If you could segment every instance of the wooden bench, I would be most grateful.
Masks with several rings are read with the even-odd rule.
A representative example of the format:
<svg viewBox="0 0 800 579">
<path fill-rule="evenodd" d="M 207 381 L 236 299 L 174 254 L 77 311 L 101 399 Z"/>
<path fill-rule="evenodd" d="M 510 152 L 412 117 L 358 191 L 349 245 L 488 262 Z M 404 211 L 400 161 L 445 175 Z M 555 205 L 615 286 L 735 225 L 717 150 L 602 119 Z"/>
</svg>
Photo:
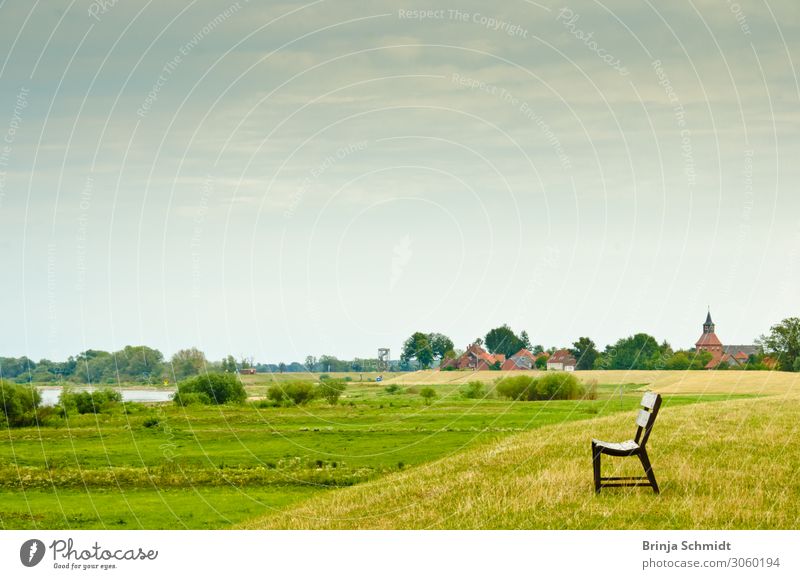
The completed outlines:
<svg viewBox="0 0 800 579">
<path fill-rule="evenodd" d="M 592 439 L 592 450 L 595 492 L 599 493 L 601 488 L 606 487 L 651 486 L 655 493 L 660 492 L 646 449 L 646 445 L 661 405 L 662 399 L 660 395 L 652 392 L 645 392 L 641 402 L 641 407 L 636 420 L 637 429 L 634 439 L 616 443 L 611 443 Z M 645 477 L 601 477 L 601 458 L 603 454 L 614 456 L 638 456 L 645 471 Z"/>
</svg>

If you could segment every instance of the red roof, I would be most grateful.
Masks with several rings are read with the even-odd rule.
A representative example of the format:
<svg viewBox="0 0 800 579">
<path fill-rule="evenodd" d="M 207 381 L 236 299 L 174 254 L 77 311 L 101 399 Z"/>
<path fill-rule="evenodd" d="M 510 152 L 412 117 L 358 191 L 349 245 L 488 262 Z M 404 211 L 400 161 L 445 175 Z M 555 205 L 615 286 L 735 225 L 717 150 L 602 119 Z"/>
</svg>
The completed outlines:
<svg viewBox="0 0 800 579">
<path fill-rule="evenodd" d="M 570 351 L 566 349 L 556 351 L 548 360 L 549 364 L 557 363 L 574 366 L 577 362 L 576 360 Z"/>
<path fill-rule="evenodd" d="M 722 343 L 719 339 L 715 333 L 704 333 L 697 342 L 696 345 L 698 347 L 702 347 L 717 346 L 722 347 Z"/>
</svg>

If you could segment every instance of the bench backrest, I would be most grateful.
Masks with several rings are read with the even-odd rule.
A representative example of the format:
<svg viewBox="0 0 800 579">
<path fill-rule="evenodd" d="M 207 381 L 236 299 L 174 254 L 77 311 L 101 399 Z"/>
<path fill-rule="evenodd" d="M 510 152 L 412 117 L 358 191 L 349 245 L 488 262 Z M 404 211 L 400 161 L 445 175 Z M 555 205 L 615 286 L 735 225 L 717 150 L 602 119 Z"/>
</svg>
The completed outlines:
<svg viewBox="0 0 800 579">
<path fill-rule="evenodd" d="M 642 408 L 640 409 L 636 419 L 637 430 L 635 440 L 640 446 L 644 447 L 649 437 L 661 405 L 662 400 L 660 394 L 648 391 L 644 394 L 640 404 Z"/>
</svg>

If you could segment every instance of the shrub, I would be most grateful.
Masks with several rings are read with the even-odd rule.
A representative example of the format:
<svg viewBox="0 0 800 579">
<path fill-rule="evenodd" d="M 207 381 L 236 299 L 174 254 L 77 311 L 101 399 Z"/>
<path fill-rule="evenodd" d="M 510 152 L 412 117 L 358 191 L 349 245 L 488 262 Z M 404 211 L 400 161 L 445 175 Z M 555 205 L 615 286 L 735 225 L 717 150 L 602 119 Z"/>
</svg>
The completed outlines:
<svg viewBox="0 0 800 579">
<path fill-rule="evenodd" d="M 159 420 L 160 419 L 155 416 L 150 416 L 143 421 L 142 425 L 146 428 L 150 428 L 158 426 L 160 422 Z"/>
<path fill-rule="evenodd" d="M 472 381 L 464 385 L 460 390 L 461 396 L 467 399 L 482 399 L 485 395 L 485 387 L 483 383 L 479 381 Z"/>
<path fill-rule="evenodd" d="M 298 405 L 302 405 L 313 399 L 315 394 L 314 387 L 312 383 L 304 381 L 294 381 L 272 385 L 268 391 L 268 398 L 278 403 L 292 403 Z"/>
<path fill-rule="evenodd" d="M 497 383 L 496 390 L 498 395 L 514 400 L 531 400 L 531 393 L 535 389 L 536 378 L 531 376 L 523 375 L 504 378 Z"/>
<path fill-rule="evenodd" d="M 122 394 L 118 391 L 108 388 L 104 388 L 91 391 L 81 391 L 75 392 L 68 388 L 64 388 L 59 399 L 60 404 L 65 414 L 96 414 L 109 411 L 122 401 Z"/>
<path fill-rule="evenodd" d="M 321 381 L 317 388 L 319 396 L 325 399 L 330 405 L 336 405 L 341 395 L 345 389 L 344 381 L 330 379 Z"/>
<path fill-rule="evenodd" d="M 569 373 L 559 372 L 551 372 L 541 377 L 536 380 L 536 398 L 529 398 L 529 400 L 533 399 L 544 400 L 574 400 L 582 397 L 585 392 L 584 388 L 580 381 L 573 375 Z"/>
<path fill-rule="evenodd" d="M 193 392 L 185 393 L 176 392 L 173 399 L 179 406 L 204 405 L 212 404 L 211 399 L 204 393 Z"/>
<path fill-rule="evenodd" d="M 12 427 L 33 425 L 37 423 L 37 410 L 41 402 L 41 395 L 37 389 L 30 385 L 19 385 L 0 380 L 0 423 Z"/>
<path fill-rule="evenodd" d="M 178 383 L 178 390 L 174 399 L 179 404 L 184 406 L 197 401 L 207 404 L 243 403 L 247 399 L 247 394 L 242 383 L 236 374 L 212 373 L 197 376 Z M 201 395 L 197 397 L 189 397 L 187 401 L 183 399 L 190 394 Z"/>
<path fill-rule="evenodd" d="M 401 392 L 402 388 L 397 385 L 393 384 L 384 388 L 385 392 L 389 394 L 397 394 Z"/>
<path fill-rule="evenodd" d="M 509 399 L 530 401 L 543 400 L 570 400 L 580 398 L 585 394 L 585 388 L 574 375 L 563 372 L 551 372 L 540 377 L 526 376 L 518 376 L 505 378 L 499 381 L 496 388 L 498 394 Z"/>
<path fill-rule="evenodd" d="M 420 395 L 424 400 L 425 404 L 430 405 L 432 400 L 436 398 L 436 391 L 431 387 L 425 387 L 420 390 Z"/>
</svg>

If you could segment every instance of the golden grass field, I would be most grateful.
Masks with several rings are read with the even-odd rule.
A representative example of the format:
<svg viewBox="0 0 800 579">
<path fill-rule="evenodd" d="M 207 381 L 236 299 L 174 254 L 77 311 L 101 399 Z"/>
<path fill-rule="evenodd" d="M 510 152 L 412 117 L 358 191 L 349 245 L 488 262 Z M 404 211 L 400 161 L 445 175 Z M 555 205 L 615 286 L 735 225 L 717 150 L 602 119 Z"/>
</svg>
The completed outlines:
<svg viewBox="0 0 800 579">
<path fill-rule="evenodd" d="M 785 394 L 696 404 L 671 408 L 667 398 L 647 447 L 663 493 L 656 495 L 648 488 L 604 489 L 599 496 L 593 492 L 590 439 L 625 440 L 633 436 L 634 416 L 627 413 L 545 427 L 504 439 L 351 488 L 329 492 L 281 513 L 253 520 L 243 528 L 312 529 L 776 529 L 796 529 L 800 524 L 800 394 Z M 641 475 L 641 466 L 636 458 L 603 458 L 603 475 Z M 657 389 L 697 388 L 710 383 L 721 389 L 728 382 L 699 371 L 697 381 L 687 385 L 685 380 L 653 381 Z M 776 375 L 755 373 L 774 389 Z M 737 373 L 724 372 L 725 376 L 738 377 Z M 763 391 L 757 384 L 751 389 Z"/>
<path fill-rule="evenodd" d="M 746 394 L 783 394 L 794 391 L 800 391 L 800 373 L 753 371 L 668 371 L 622 370 L 575 371 L 574 375 L 584 382 L 595 380 L 600 384 L 639 384 L 645 389 L 651 389 L 663 394 Z M 542 371 L 481 371 L 477 372 L 463 371 L 442 372 L 434 370 L 430 370 L 397 375 L 384 383 L 389 384 L 407 385 L 424 384 L 458 384 L 476 380 L 489 383 L 506 376 L 528 375 L 540 375 Z"/>
</svg>

